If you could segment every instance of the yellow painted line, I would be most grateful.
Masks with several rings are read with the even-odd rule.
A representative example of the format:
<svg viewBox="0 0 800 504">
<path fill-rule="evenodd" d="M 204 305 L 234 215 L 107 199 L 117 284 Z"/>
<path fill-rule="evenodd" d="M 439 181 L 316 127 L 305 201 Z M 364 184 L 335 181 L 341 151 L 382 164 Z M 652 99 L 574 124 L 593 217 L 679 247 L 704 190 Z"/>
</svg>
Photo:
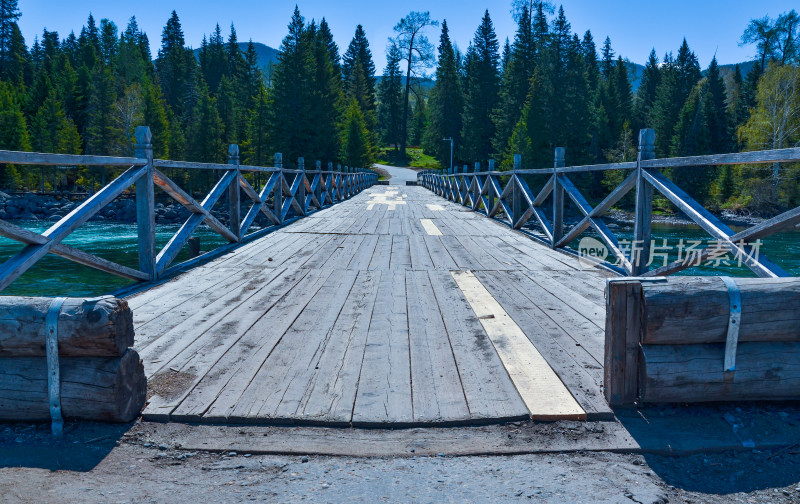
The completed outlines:
<svg viewBox="0 0 800 504">
<path fill-rule="evenodd" d="M 471 271 L 453 271 L 451 274 L 483 326 L 513 383 L 534 420 L 551 420 L 562 419 L 585 420 L 586 414 L 557 375 L 520 328 Z"/>
<path fill-rule="evenodd" d="M 435 225 L 431 219 L 420 219 L 422 225 L 428 235 L 441 236 L 442 234 L 438 227 Z"/>
</svg>

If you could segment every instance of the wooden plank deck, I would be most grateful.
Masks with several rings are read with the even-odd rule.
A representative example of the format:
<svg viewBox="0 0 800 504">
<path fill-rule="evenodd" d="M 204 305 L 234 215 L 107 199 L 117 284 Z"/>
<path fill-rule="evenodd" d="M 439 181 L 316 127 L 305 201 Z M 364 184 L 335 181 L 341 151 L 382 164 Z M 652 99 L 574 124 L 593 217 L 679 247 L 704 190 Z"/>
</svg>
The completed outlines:
<svg viewBox="0 0 800 504">
<path fill-rule="evenodd" d="M 421 187 L 376 186 L 345 202 L 316 213 L 178 277 L 129 297 L 136 325 L 136 348 L 141 353 L 150 385 L 145 419 L 217 423 L 296 424 L 375 426 L 460 425 L 530 418 L 607 418 L 612 415 L 601 394 L 605 272 L 580 270 L 576 259 L 550 249 L 498 223 L 438 197 Z"/>
</svg>

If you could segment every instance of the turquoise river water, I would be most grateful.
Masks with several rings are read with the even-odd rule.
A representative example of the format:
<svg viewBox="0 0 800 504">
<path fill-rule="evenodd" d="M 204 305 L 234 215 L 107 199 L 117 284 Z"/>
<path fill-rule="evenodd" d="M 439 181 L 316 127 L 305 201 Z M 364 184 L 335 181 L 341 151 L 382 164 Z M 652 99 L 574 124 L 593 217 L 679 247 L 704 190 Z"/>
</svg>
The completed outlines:
<svg viewBox="0 0 800 504">
<path fill-rule="evenodd" d="M 56 256 L 48 255 L 9 286 L 2 294 L 9 295 L 54 296 L 93 296 L 113 292 L 132 283 L 131 281 L 76 264 Z M 127 266 L 136 267 L 138 263 L 137 246 L 137 232 L 135 224 L 90 223 L 84 225 L 70 235 L 64 243 Z M 793 231 L 783 233 L 764 239 L 759 251 L 793 275 L 800 276 L 800 232 Z M 680 240 L 686 245 L 693 241 L 700 240 L 703 246 L 710 245 L 708 235 L 696 226 L 679 226 L 653 225 L 653 238 L 659 246 L 666 240 L 670 260 L 676 260 L 680 251 Z M 737 267 L 735 259 L 729 258 L 731 263 L 696 267 L 681 273 L 691 275 L 709 275 L 754 276 L 746 267 Z M 203 250 L 211 250 L 227 242 L 208 228 L 202 226 L 194 232 L 201 240 Z M 20 243 L 0 237 L 0 261 L 4 261 L 23 248 Z M 158 247 L 163 247 L 180 226 L 174 225 L 158 225 L 156 238 Z M 26 222 L 19 224 L 36 232 L 43 232 L 50 224 L 41 222 Z M 631 239 L 631 232 L 622 230 L 617 233 L 620 240 Z M 186 260 L 189 253 L 184 249 L 173 264 Z M 661 266 L 662 258 L 654 262 L 655 267 Z"/>
</svg>

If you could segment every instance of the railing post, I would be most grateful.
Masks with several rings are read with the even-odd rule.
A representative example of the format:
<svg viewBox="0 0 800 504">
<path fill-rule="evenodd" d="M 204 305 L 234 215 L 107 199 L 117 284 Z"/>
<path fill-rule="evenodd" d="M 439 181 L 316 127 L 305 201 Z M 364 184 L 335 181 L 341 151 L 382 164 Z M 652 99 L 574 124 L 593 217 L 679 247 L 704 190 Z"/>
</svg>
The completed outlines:
<svg viewBox="0 0 800 504">
<path fill-rule="evenodd" d="M 559 180 L 559 173 L 558 169 L 565 167 L 565 148 L 558 146 L 555 150 L 553 176 L 553 230 L 552 247 L 556 249 L 556 244 L 560 241 L 563 236 L 564 226 L 563 227 L 564 213 L 564 190 Z"/>
<path fill-rule="evenodd" d="M 475 163 L 474 173 L 471 178 L 472 194 L 472 206 L 471 204 L 473 210 L 478 210 L 480 203 L 480 191 L 478 181 L 478 175 L 481 169 L 481 165 L 480 161 Z"/>
<path fill-rule="evenodd" d="M 493 192 L 492 186 L 493 176 L 491 172 L 494 172 L 496 169 L 496 163 L 494 159 L 489 160 L 488 172 L 484 184 L 487 188 L 487 202 L 488 204 L 485 209 L 488 217 L 494 206 L 495 200 L 495 196 Z"/>
<path fill-rule="evenodd" d="M 327 167 L 326 193 L 326 197 L 333 205 L 336 201 L 334 188 L 335 186 L 335 175 L 333 169 L 333 162 L 328 162 Z"/>
<path fill-rule="evenodd" d="M 511 224 L 514 228 L 517 218 L 522 214 L 522 196 L 516 179 L 517 177 L 517 171 L 521 169 L 521 154 L 515 154 L 513 160 L 514 165 L 513 170 L 513 174 L 509 182 L 509 183 L 513 184 L 512 189 L 512 209 Z"/>
<path fill-rule="evenodd" d="M 236 237 L 237 241 L 241 241 L 240 196 L 240 177 L 239 166 L 240 162 L 239 151 L 239 146 L 236 144 L 230 144 L 228 150 L 228 164 L 234 166 L 235 173 L 235 177 L 228 187 L 229 213 L 229 217 L 230 223 L 229 228 Z"/>
<path fill-rule="evenodd" d="M 637 161 L 636 203 L 635 212 L 634 237 L 631 247 L 632 276 L 640 276 L 648 270 L 648 266 L 650 251 L 653 188 L 644 178 L 641 162 L 655 157 L 655 131 L 651 129 L 641 129 L 639 137 L 639 145 Z"/>
<path fill-rule="evenodd" d="M 342 201 L 344 198 L 343 187 L 342 164 L 337 163 L 336 174 L 336 190 L 335 192 L 337 201 Z"/>
<path fill-rule="evenodd" d="M 274 162 L 275 166 L 278 170 L 276 173 L 277 180 L 273 188 L 273 212 L 281 225 L 283 222 L 283 187 L 285 182 L 283 170 L 282 154 L 277 152 L 274 156 Z"/>
<path fill-rule="evenodd" d="M 324 201 L 322 201 L 322 195 L 321 191 L 322 183 L 322 174 L 321 161 L 317 160 L 315 163 L 315 174 L 313 178 L 316 179 L 316 184 L 315 188 L 312 181 L 312 187 L 314 194 L 319 206 L 318 207 L 320 210 L 324 205 Z"/>
<path fill-rule="evenodd" d="M 154 184 L 154 174 L 152 140 L 152 134 L 149 126 L 140 126 L 135 129 L 135 157 L 146 160 L 147 171 L 135 182 L 138 237 L 139 269 L 152 280 L 156 279 L 155 219 Z"/>
<path fill-rule="evenodd" d="M 304 161 L 304 157 L 299 157 L 297 162 L 297 166 L 298 170 L 297 176 L 300 177 L 297 192 L 297 198 L 299 203 L 302 210 L 302 216 L 306 215 L 308 209 L 306 206 L 306 181 L 307 183 Z"/>
</svg>

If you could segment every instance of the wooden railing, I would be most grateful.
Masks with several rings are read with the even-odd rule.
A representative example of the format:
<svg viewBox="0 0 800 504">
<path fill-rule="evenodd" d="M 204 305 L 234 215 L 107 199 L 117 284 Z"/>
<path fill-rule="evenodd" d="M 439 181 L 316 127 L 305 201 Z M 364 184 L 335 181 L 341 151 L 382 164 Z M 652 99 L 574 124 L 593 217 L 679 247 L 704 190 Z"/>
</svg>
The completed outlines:
<svg viewBox="0 0 800 504">
<path fill-rule="evenodd" d="M 645 129 L 640 132 L 638 156 L 635 162 L 565 167 L 565 148 L 556 148 L 554 168 L 522 169 L 520 155 L 515 156 L 513 171 L 497 171 L 492 160 L 487 171 L 482 171 L 478 162 L 473 172 L 449 173 L 426 171 L 418 173 L 418 183 L 441 196 L 504 222 L 515 229 L 519 229 L 534 218 L 541 230 L 541 239 L 554 248 L 565 248 L 591 227 L 617 259 L 617 264 L 603 263 L 628 276 L 666 276 L 696 265 L 720 254 L 720 247 L 707 247 L 690 256 L 655 269 L 650 269 L 653 195 L 655 189 L 720 244 L 723 251 L 737 257 L 759 277 L 774 278 L 792 276 L 761 253 L 754 253 L 753 245 L 760 239 L 800 224 L 800 206 L 740 232 L 735 232 L 660 172 L 661 169 L 731 165 L 785 163 L 800 162 L 800 148 L 677 158 L 654 159 L 655 130 Z M 570 174 L 594 172 L 608 170 L 629 171 L 629 175 L 597 205 L 591 206 L 569 177 Z M 623 250 L 620 241 L 604 221 L 603 216 L 628 193 L 635 189 L 634 231 L 630 251 Z M 564 223 L 565 194 L 569 197 L 582 216 L 581 220 L 566 233 Z M 551 175 L 537 193 L 532 192 L 525 179 L 526 175 Z"/>
<path fill-rule="evenodd" d="M 0 151 L 0 164 L 123 167 L 127 168 L 123 173 L 99 190 L 41 234 L 36 233 L 0 219 L 0 235 L 21 242 L 27 246 L 0 266 L 0 290 L 4 289 L 48 253 L 115 275 L 140 281 L 151 281 L 170 275 L 181 267 L 172 263 L 195 230 L 203 223 L 234 245 L 257 237 L 316 211 L 351 197 L 376 183 L 379 175 L 371 169 L 340 167 L 334 169 L 331 162 L 324 171 L 319 160 L 313 170 L 305 170 L 303 158 L 298 159 L 298 169 L 284 169 L 281 154 L 275 154 L 275 167 L 264 167 L 240 165 L 238 145 L 229 146 L 228 164 L 195 163 L 153 159 L 152 137 L 149 127 L 136 127 L 135 158 Z M 135 191 L 139 263 L 138 269 L 122 265 L 64 244 L 63 240 L 107 205 L 132 187 Z M 156 186 L 192 213 L 163 249 L 157 251 L 155 240 L 155 190 Z M 209 170 L 223 174 L 202 201 L 197 200 L 163 173 L 165 169 Z M 211 212 L 215 205 L 227 193 L 230 226 L 225 225 Z M 271 222 L 271 227 L 247 234 L 258 214 L 262 214 Z M 257 190 L 242 173 L 266 173 L 266 183 Z M 252 203 L 243 218 L 240 209 L 242 193 Z"/>
</svg>

